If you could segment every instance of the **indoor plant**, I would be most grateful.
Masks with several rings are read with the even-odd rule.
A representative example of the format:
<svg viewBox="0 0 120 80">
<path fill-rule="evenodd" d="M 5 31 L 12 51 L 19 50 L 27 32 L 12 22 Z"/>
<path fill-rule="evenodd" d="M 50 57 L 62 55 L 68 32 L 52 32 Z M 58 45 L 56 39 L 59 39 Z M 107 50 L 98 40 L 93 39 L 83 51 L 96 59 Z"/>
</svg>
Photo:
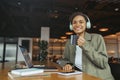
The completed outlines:
<svg viewBox="0 0 120 80">
<path fill-rule="evenodd" d="M 40 52 L 39 56 L 39 60 L 42 61 L 46 60 L 47 55 L 48 53 L 47 48 L 48 50 L 48 42 L 44 40 L 40 40 L 39 42 Z"/>
</svg>

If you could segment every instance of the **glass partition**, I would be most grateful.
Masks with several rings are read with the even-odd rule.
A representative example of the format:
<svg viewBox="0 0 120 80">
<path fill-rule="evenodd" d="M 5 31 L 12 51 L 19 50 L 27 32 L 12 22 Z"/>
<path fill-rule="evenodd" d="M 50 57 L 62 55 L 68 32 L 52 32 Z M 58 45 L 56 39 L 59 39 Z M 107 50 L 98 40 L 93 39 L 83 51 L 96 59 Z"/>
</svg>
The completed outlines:
<svg viewBox="0 0 120 80">
<path fill-rule="evenodd" d="M 16 60 L 16 56 L 17 44 L 6 44 L 5 57 L 5 61 L 15 61 Z"/>
<path fill-rule="evenodd" d="M 3 59 L 3 44 L 4 46 L 3 40 L 4 42 L 3 38 L 0 38 L 0 61 L 4 60 Z"/>
</svg>

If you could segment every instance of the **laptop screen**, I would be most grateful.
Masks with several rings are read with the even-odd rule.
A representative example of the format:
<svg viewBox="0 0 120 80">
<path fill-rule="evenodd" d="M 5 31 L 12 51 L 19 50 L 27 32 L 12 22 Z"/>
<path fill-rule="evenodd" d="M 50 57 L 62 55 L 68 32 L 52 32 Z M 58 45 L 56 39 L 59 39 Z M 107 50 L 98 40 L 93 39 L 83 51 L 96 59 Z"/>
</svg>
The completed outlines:
<svg viewBox="0 0 120 80">
<path fill-rule="evenodd" d="M 33 67 L 33 65 L 28 52 L 27 53 L 27 49 L 23 46 L 19 46 L 23 57 L 26 65 L 27 65 L 28 69 L 29 68 Z"/>
<path fill-rule="evenodd" d="M 27 53 L 27 49 L 23 46 L 19 46 L 23 57 L 26 65 L 27 65 L 28 68 L 32 68 L 32 67 L 36 68 L 47 69 L 53 69 L 51 70 L 56 69 L 58 69 L 54 66 L 50 66 L 40 65 L 35 66 L 37 65 L 33 65 L 28 52 Z"/>
</svg>

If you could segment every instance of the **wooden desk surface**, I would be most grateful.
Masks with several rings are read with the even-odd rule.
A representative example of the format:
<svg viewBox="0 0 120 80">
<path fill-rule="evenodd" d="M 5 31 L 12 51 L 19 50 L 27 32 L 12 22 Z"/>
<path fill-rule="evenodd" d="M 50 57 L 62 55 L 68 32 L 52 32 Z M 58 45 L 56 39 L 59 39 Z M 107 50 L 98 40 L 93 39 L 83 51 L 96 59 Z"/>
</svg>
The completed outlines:
<svg viewBox="0 0 120 80">
<path fill-rule="evenodd" d="M 85 73 L 79 74 L 79 75 L 65 76 L 59 75 L 55 72 L 47 72 L 43 73 L 44 75 L 39 76 L 25 77 L 19 77 L 14 80 L 102 80 L 98 78 L 87 74 Z M 4 63 L 0 63 L 0 80 L 11 80 L 8 76 L 8 72 L 12 69 L 14 68 L 15 62 L 6 62 Z M 53 63 L 49 63 L 49 62 L 45 65 L 49 65 L 47 66 L 51 65 L 51 64 L 56 66 L 57 65 Z"/>
</svg>

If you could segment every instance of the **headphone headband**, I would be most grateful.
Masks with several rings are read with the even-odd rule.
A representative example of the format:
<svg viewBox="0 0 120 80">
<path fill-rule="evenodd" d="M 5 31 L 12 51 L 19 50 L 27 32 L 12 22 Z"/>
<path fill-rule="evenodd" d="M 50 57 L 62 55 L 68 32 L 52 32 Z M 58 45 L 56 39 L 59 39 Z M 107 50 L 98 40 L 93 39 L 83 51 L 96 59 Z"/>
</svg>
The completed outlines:
<svg viewBox="0 0 120 80">
<path fill-rule="evenodd" d="M 82 16 L 87 18 L 86 27 L 88 29 L 92 28 L 91 27 L 91 23 L 90 20 L 87 15 L 84 16 Z M 71 22 L 69 26 L 70 30 L 74 30 L 73 29 Z"/>
</svg>

